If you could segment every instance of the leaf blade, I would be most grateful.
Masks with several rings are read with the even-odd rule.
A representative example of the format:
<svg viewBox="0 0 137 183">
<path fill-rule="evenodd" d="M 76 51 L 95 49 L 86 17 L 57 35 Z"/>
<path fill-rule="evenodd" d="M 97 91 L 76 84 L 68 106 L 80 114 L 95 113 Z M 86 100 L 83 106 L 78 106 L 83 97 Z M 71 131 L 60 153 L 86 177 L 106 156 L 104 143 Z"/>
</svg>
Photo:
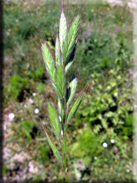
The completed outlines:
<svg viewBox="0 0 137 183">
<path fill-rule="evenodd" d="M 74 96 L 76 90 L 77 82 L 76 76 L 74 73 L 71 79 L 67 88 L 66 94 L 66 98 L 67 106 L 69 106 Z"/>
<path fill-rule="evenodd" d="M 66 18 L 64 14 L 63 9 L 60 16 L 59 32 L 59 39 L 61 50 L 62 52 L 62 47 L 66 37 L 67 31 L 67 25 Z"/>
<path fill-rule="evenodd" d="M 73 63 L 73 61 L 75 54 L 76 48 L 76 44 L 75 44 L 71 52 L 67 58 L 65 62 L 65 72 L 66 74 Z"/>
<path fill-rule="evenodd" d="M 75 45 L 76 41 L 76 40 L 78 33 L 79 28 L 80 20 L 79 16 L 77 16 L 71 25 L 71 26 L 67 35 L 65 41 L 63 45 L 63 59 L 65 62 L 71 53 Z"/>
<path fill-rule="evenodd" d="M 55 54 L 56 62 L 59 66 L 61 63 L 60 58 L 61 60 L 60 55 L 61 57 L 60 52 L 60 45 L 59 41 L 58 36 L 56 36 L 56 40 L 55 49 Z"/>
<path fill-rule="evenodd" d="M 54 132 L 58 139 L 60 139 L 61 135 L 61 128 L 58 116 L 56 111 L 52 104 L 48 103 L 48 113 L 51 124 L 52 127 Z"/>
<path fill-rule="evenodd" d="M 79 106 L 80 106 L 81 103 L 85 95 L 85 93 L 83 93 L 75 102 L 71 109 L 67 118 L 67 122 L 65 128 L 66 130 L 67 126 L 74 115 L 77 111 Z"/>
<path fill-rule="evenodd" d="M 47 43 L 43 44 L 41 45 L 43 46 L 41 46 L 43 58 L 46 66 L 47 71 L 52 80 L 54 81 L 55 75 L 55 64 L 52 56 L 48 47 Z"/>
<path fill-rule="evenodd" d="M 54 154 L 60 163 L 62 164 L 62 160 L 60 156 L 59 152 L 56 147 L 52 142 L 46 131 L 46 130 L 43 124 L 42 125 L 42 126 L 47 137 L 48 141 L 49 144 Z"/>
<path fill-rule="evenodd" d="M 56 79 L 55 84 L 57 90 L 57 93 L 60 99 L 62 99 L 64 97 L 65 85 L 65 76 L 64 69 L 63 65 L 58 65 L 60 66 L 57 66 L 56 76 L 55 81 Z"/>
</svg>

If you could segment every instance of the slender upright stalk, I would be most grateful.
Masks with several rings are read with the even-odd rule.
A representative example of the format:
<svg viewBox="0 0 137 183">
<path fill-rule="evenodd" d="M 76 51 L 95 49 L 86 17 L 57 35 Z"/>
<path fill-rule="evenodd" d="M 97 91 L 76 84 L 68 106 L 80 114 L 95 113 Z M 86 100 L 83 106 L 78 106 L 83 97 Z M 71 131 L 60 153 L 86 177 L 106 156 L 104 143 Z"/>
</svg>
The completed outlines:
<svg viewBox="0 0 137 183">
<path fill-rule="evenodd" d="M 66 114 L 65 107 L 64 96 L 62 100 L 61 100 L 63 111 L 62 127 L 63 133 L 63 149 L 62 147 L 63 153 L 63 160 L 64 168 L 65 178 L 65 182 L 67 183 L 67 171 L 66 173 L 67 168 L 66 153 L 66 147 L 65 132 L 65 118 L 66 120 L 65 116 Z M 65 94 L 65 91 L 64 92 Z"/>
<path fill-rule="evenodd" d="M 66 144 L 65 137 L 65 133 L 63 133 L 63 140 L 64 154 L 64 167 L 65 179 L 66 183 L 67 181 L 67 167 L 66 154 Z"/>
</svg>

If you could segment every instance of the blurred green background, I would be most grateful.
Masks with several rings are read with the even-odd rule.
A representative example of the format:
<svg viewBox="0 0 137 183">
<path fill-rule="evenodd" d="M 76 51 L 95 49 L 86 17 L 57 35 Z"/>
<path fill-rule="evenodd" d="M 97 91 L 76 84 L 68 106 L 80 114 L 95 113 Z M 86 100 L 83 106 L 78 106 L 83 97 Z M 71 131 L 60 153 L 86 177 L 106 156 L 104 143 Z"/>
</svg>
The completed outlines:
<svg viewBox="0 0 137 183">
<path fill-rule="evenodd" d="M 133 97 L 132 92 L 133 68 L 133 41 L 132 32 L 133 28 L 132 19 L 132 9 L 128 7 L 126 3 L 122 6 L 110 6 L 110 4 L 99 1 L 74 1 L 64 1 L 64 9 L 67 19 L 68 26 L 70 25 L 74 17 L 79 14 L 81 18 L 80 30 L 76 53 L 73 65 L 67 76 L 68 81 L 74 72 L 78 79 L 77 97 L 86 84 L 92 83 L 77 113 L 69 126 L 66 137 L 67 141 L 68 177 L 69 180 L 101 180 L 124 181 L 133 180 L 132 165 L 133 159 L 132 155 L 133 143 L 133 135 L 132 131 L 133 119 Z M 39 181 L 40 180 L 63 180 L 63 173 L 49 146 L 45 135 L 41 125 L 42 121 L 58 148 L 60 150 L 51 128 L 47 113 L 47 102 L 50 101 L 57 103 L 57 98 L 49 80 L 42 57 L 41 49 L 41 45 L 46 39 L 54 54 L 55 39 L 58 29 L 61 5 L 61 1 L 55 1 L 51 0 L 43 1 L 7 1 L 4 1 L 4 56 L 5 63 L 4 76 L 4 106 L 5 124 L 10 124 L 5 130 L 4 148 L 10 149 L 11 153 L 8 159 L 5 155 L 4 168 L 4 175 L 5 179 L 23 179 Z M 25 151 L 29 158 L 12 161 L 12 157 L 16 154 L 20 154 Z M 22 168 L 28 170 L 23 175 L 19 174 Z M 10 119 L 9 114 L 14 113 L 14 118 Z M 33 168 L 30 168 L 33 161 Z"/>
</svg>

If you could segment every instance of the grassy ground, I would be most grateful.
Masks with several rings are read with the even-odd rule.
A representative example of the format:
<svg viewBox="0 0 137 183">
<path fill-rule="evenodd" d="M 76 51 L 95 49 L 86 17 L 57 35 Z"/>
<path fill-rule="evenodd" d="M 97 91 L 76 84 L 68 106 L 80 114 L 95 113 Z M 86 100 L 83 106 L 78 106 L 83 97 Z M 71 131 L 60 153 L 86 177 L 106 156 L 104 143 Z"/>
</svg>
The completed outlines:
<svg viewBox="0 0 137 183">
<path fill-rule="evenodd" d="M 78 81 L 78 88 L 76 97 L 87 83 L 91 82 L 92 84 L 75 118 L 70 125 L 66 137 L 67 141 L 68 175 L 69 180 L 94 180 L 129 181 L 133 179 L 132 166 L 132 124 L 133 120 L 132 93 L 132 67 L 133 63 L 132 56 L 133 51 L 132 40 L 132 14 L 126 6 L 122 7 L 115 6 L 113 8 L 106 3 L 92 1 L 92 3 L 87 2 L 67 2 L 64 7 L 69 25 L 73 18 L 79 13 L 81 17 L 81 29 L 73 68 L 68 75 L 68 80 L 75 71 Z M 42 1 L 25 1 L 18 3 L 14 2 L 4 4 L 4 31 L 5 37 L 4 41 L 5 49 L 5 67 L 4 74 L 5 98 L 4 102 L 5 110 L 5 137 L 4 146 L 6 149 L 5 157 L 4 176 L 10 179 L 31 179 L 36 180 L 47 179 L 45 180 L 63 179 L 63 173 L 52 152 L 49 147 L 44 133 L 40 125 L 42 121 L 53 139 L 54 139 L 47 113 L 47 102 L 52 101 L 56 103 L 57 99 L 46 72 L 41 53 L 41 44 L 46 40 L 54 53 L 55 40 L 55 36 L 57 32 L 60 12 L 60 2 L 46 1 L 46 4 Z M 8 114 L 12 112 L 15 116 L 13 120 L 9 121 Z M 107 149 L 102 145 L 107 142 Z M 26 154 L 16 158 L 20 153 Z M 114 143 L 110 143 L 113 138 Z M 39 113 L 36 114 L 36 108 Z"/>
</svg>

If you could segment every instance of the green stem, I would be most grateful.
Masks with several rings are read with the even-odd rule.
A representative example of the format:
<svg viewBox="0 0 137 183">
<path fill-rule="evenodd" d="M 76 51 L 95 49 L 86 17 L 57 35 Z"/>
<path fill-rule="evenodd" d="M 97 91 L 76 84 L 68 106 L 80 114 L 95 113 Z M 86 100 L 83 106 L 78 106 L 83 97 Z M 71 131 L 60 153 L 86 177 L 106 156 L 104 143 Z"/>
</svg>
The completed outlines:
<svg viewBox="0 0 137 183">
<path fill-rule="evenodd" d="M 63 148 L 62 148 L 63 160 L 64 168 L 65 178 L 65 182 L 67 183 L 67 170 L 66 155 L 66 148 L 65 133 L 65 114 L 66 116 L 65 111 L 64 96 L 62 100 L 61 98 L 61 103 L 63 107 L 62 106 L 63 110 L 63 116 L 62 123 L 63 137 L 63 145 L 62 144 L 61 142 L 61 147 L 63 146 Z"/>
<path fill-rule="evenodd" d="M 65 134 L 65 130 L 63 133 L 63 139 L 64 153 L 64 166 L 65 178 L 65 182 L 67 183 L 67 168 L 66 155 L 66 147 Z"/>
</svg>

